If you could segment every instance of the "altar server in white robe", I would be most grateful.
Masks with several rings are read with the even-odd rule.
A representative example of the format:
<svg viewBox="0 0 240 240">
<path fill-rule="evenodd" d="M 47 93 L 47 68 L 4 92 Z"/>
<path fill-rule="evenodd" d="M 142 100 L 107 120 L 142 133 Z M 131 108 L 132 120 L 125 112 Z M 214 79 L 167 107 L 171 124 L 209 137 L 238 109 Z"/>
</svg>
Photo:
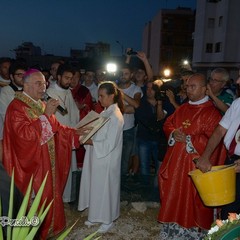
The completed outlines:
<svg viewBox="0 0 240 240">
<path fill-rule="evenodd" d="M 51 98 L 58 99 L 62 108 L 66 110 L 65 112 L 56 111 L 55 115 L 57 119 L 60 123 L 70 127 L 74 127 L 79 122 L 80 118 L 80 114 L 77 106 L 73 98 L 70 88 L 70 84 L 73 76 L 75 72 L 73 67 L 68 64 L 63 64 L 58 67 L 57 74 L 57 83 L 52 85 L 52 87 L 47 89 L 47 93 Z M 71 166 L 69 170 L 69 173 L 66 185 L 64 190 L 63 197 L 63 202 L 74 202 L 77 198 L 76 194 L 77 192 L 75 188 L 76 181 L 73 177 L 73 173 L 77 171 L 76 153 L 74 149 L 72 152 Z"/>
<path fill-rule="evenodd" d="M 122 143 L 122 137 L 124 120 L 122 115 L 123 107 L 123 103 L 122 94 L 114 82 L 104 82 L 100 84 L 98 92 L 99 100 L 101 104 L 105 109 L 101 114 L 104 117 L 108 117 L 109 119 L 102 128 L 101 127 L 94 136 L 85 143 L 86 150 L 83 167 L 80 188 L 78 211 L 81 211 L 89 207 L 88 216 L 88 220 L 84 223 L 89 227 L 97 224 L 101 224 L 98 230 L 101 233 L 107 232 L 113 225 L 113 221 L 119 217 L 120 213 L 120 179 L 121 165 Z"/>
</svg>

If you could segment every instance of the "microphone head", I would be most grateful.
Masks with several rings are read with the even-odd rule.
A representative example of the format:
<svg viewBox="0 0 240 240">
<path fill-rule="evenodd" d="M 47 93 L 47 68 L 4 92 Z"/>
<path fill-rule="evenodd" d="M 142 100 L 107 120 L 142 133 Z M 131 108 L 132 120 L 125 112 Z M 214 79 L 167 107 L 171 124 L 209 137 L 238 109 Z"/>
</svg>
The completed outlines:
<svg viewBox="0 0 240 240">
<path fill-rule="evenodd" d="M 47 101 L 51 98 L 45 91 L 42 97 L 42 99 L 45 101 Z"/>
<path fill-rule="evenodd" d="M 64 115 L 68 114 L 68 112 L 66 108 L 64 108 L 60 105 L 58 105 L 57 108 L 58 112 L 64 116 Z M 51 97 L 45 92 L 43 95 L 43 100 L 47 102 L 50 98 L 51 99 L 53 98 Z"/>
</svg>

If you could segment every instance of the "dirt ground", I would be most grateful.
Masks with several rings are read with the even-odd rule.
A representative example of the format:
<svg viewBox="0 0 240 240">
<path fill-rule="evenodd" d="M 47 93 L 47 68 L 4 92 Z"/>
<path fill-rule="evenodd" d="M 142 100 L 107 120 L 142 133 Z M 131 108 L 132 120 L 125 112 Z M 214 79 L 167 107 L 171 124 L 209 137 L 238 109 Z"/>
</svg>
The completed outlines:
<svg viewBox="0 0 240 240">
<path fill-rule="evenodd" d="M 160 229 L 160 225 L 157 221 L 157 218 L 159 210 L 159 194 L 155 175 L 144 178 L 139 175 L 134 175 L 136 176 L 125 177 L 121 179 L 121 209 L 120 216 L 114 223 L 114 227 L 107 233 L 103 234 L 99 234 L 96 236 L 101 236 L 100 240 L 112 239 L 115 240 L 154 240 L 158 239 Z M 65 204 L 65 211 L 68 226 L 72 226 L 75 221 L 78 220 L 77 224 L 74 227 L 66 240 L 80 240 L 84 238 L 97 230 L 100 226 L 94 226 L 89 228 L 83 224 L 87 219 L 87 210 L 83 212 L 77 211 L 77 204 Z"/>
<path fill-rule="evenodd" d="M 108 233 L 102 234 L 98 234 L 95 236 L 101 236 L 100 240 L 114 239 L 115 240 L 129 240 L 133 239 L 142 240 L 153 240 L 158 239 L 160 228 L 159 224 L 157 221 L 157 216 L 159 209 L 159 203 L 155 202 L 144 202 L 132 203 L 124 200 L 121 204 L 121 216 L 114 222 L 114 226 Z M 73 228 L 67 239 L 69 240 L 74 239 L 80 240 L 84 238 L 97 230 L 99 226 L 94 226 L 89 228 L 83 224 L 87 219 L 87 210 L 83 212 L 76 211 L 76 207 L 65 204 L 65 210 L 67 221 L 67 225 L 70 226 L 77 220 L 78 220 L 77 224 Z"/>
</svg>

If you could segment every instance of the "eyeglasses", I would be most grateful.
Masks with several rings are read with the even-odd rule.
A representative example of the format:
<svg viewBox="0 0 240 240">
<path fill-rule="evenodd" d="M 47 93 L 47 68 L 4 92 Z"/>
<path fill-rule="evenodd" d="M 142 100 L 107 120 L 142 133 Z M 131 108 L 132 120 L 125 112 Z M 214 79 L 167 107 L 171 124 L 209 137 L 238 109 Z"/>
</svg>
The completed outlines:
<svg viewBox="0 0 240 240">
<path fill-rule="evenodd" d="M 210 77 L 209 82 L 216 83 L 221 83 L 226 82 L 224 80 L 220 80 L 212 78 L 211 79 Z"/>
<path fill-rule="evenodd" d="M 23 77 L 24 75 L 24 73 L 15 73 L 14 75 L 19 77 Z"/>
</svg>

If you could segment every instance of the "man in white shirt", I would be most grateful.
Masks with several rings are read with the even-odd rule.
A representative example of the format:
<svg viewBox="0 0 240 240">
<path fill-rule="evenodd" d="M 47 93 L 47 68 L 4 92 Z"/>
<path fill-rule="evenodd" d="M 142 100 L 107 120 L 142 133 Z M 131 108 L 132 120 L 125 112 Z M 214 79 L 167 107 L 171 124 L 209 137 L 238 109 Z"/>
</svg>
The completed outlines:
<svg viewBox="0 0 240 240">
<path fill-rule="evenodd" d="M 215 148 L 218 146 L 222 139 L 224 139 L 224 145 L 228 151 L 228 155 L 225 164 L 229 164 L 236 163 L 236 173 L 237 171 L 236 180 L 236 198 L 234 202 L 223 206 L 221 210 L 221 219 L 228 219 L 228 213 L 240 213 L 240 203 L 239 205 L 240 199 L 240 138 L 239 140 L 240 132 L 240 121 L 239 117 L 240 109 L 240 98 L 237 98 L 231 105 L 228 109 L 211 136 L 205 149 L 201 156 L 196 163 L 196 165 L 201 171 L 206 172 L 211 169 L 210 157 Z"/>
<path fill-rule="evenodd" d="M 0 59 L 0 87 L 2 87 L 8 85 L 11 81 L 9 75 L 9 70 L 11 63 L 11 59 L 9 58 L 3 57 L 1 58 Z"/>
<path fill-rule="evenodd" d="M 119 83 L 119 87 L 122 92 L 124 96 L 124 111 L 123 118 L 124 116 L 123 138 L 123 147 L 121 165 L 121 174 L 124 175 L 128 174 L 128 168 L 129 160 L 131 156 L 133 150 L 134 136 L 135 118 L 134 117 L 135 108 L 139 107 L 140 103 L 140 100 L 143 94 L 141 89 L 140 87 L 135 85 L 132 81 L 133 74 L 129 65 L 125 64 L 122 68 L 121 71 L 121 75 Z"/>
</svg>

